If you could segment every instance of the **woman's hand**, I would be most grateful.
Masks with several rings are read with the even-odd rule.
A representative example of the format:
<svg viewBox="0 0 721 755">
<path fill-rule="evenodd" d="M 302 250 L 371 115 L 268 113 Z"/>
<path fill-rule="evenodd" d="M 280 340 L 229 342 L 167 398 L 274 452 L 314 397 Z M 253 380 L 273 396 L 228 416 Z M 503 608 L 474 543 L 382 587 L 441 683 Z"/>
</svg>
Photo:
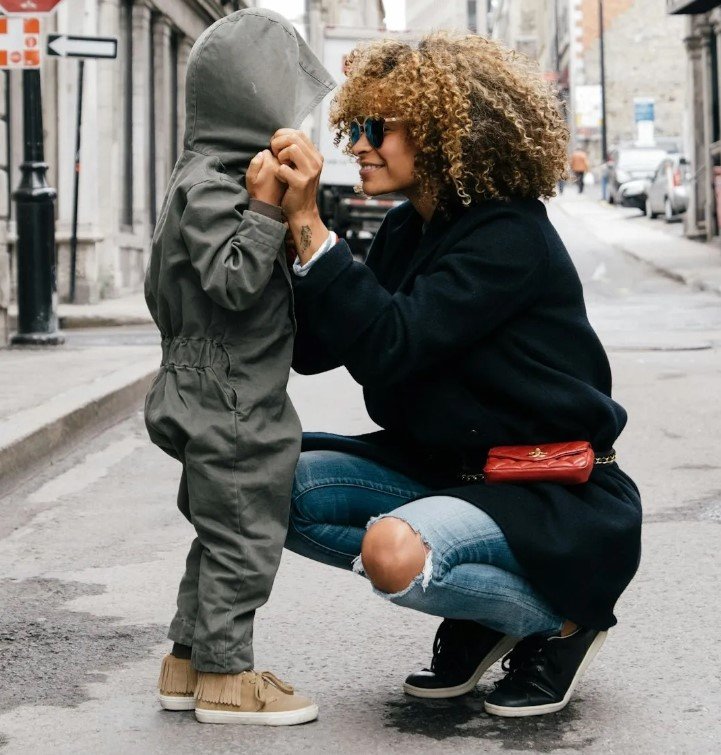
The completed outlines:
<svg viewBox="0 0 721 755">
<path fill-rule="evenodd" d="M 287 188 L 285 183 L 278 179 L 277 174 L 279 163 L 270 150 L 266 149 L 256 155 L 250 162 L 246 177 L 246 188 L 250 197 L 273 205 L 280 206 Z"/>
<path fill-rule="evenodd" d="M 282 200 L 282 208 L 288 222 L 301 262 L 305 263 L 328 237 L 328 230 L 320 218 L 316 201 L 323 162 L 323 158 L 305 133 L 298 130 L 284 128 L 278 130 L 271 139 L 271 149 L 279 164 L 277 171 L 278 179 L 287 185 L 287 190 Z"/>
<path fill-rule="evenodd" d="M 288 219 L 297 214 L 311 214 L 317 212 L 316 199 L 323 162 L 323 158 L 306 134 L 299 130 L 281 128 L 272 136 L 270 144 L 272 152 L 280 164 L 277 172 L 278 178 L 288 186 L 282 205 L 284 213 Z"/>
</svg>

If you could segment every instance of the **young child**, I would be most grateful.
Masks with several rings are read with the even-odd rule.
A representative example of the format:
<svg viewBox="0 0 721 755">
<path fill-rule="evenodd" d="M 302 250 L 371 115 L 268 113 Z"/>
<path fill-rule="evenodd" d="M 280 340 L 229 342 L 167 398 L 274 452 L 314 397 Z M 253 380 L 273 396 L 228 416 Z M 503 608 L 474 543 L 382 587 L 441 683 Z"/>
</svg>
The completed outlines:
<svg viewBox="0 0 721 755">
<path fill-rule="evenodd" d="M 286 187 L 275 178 L 276 160 L 266 148 L 276 129 L 292 124 L 295 129 L 335 84 L 289 21 L 267 10 L 249 9 L 230 14 L 210 27 L 195 43 L 188 63 L 184 149 L 174 169 L 154 236 L 145 289 L 147 304 L 162 336 L 162 364 L 145 401 L 145 420 L 152 441 L 183 464 L 177 505 L 196 529 L 168 636 L 175 644 L 163 661 L 159 681 L 161 706 L 173 710 L 195 709 L 198 721 L 216 723 L 294 724 L 316 719 L 318 707 L 268 672 L 253 671 L 253 614 L 269 597 L 286 535 L 292 481 L 300 447 L 300 421 L 286 393 L 295 329 L 291 286 L 284 245 L 286 230 L 279 207 Z"/>
</svg>

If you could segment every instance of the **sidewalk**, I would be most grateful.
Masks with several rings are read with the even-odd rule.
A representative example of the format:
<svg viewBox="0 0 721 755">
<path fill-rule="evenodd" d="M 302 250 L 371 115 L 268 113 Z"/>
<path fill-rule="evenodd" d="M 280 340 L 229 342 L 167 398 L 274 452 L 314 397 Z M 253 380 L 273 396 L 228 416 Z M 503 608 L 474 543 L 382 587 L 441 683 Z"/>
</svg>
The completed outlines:
<svg viewBox="0 0 721 755">
<path fill-rule="evenodd" d="M 0 496 L 37 470 L 39 464 L 52 464 L 71 450 L 78 441 L 99 432 L 123 418 L 139 406 L 160 360 L 159 344 L 153 344 L 155 336 L 150 328 L 145 328 L 139 344 L 125 336 L 123 327 L 105 335 L 84 340 L 80 337 L 71 338 L 64 346 L 40 348 L 12 348 L 0 350 Z"/>
<path fill-rule="evenodd" d="M 154 342 L 154 329 L 141 293 L 92 305 L 59 305 L 61 328 L 68 331 L 68 343 L 62 347 L 43 349 L 24 348 L 0 350 L 0 494 L 10 489 L 41 463 L 53 463 L 81 439 L 101 431 L 139 406 L 159 363 L 159 348 Z M 585 227 L 589 233 L 667 276 L 693 287 L 721 294 L 721 247 L 683 238 L 681 223 L 668 224 L 643 218 L 637 210 L 610 206 L 591 194 L 579 195 L 569 187 L 561 197 L 552 200 L 555 207 Z M 91 328 L 84 337 L 71 335 L 81 328 Z"/>
<path fill-rule="evenodd" d="M 578 219 L 597 238 L 610 244 L 624 253 L 649 265 L 657 271 L 692 288 L 721 294 L 721 246 L 718 241 L 709 243 L 691 240 L 683 236 L 683 223 L 666 224 L 662 219 L 652 220 L 645 218 L 637 209 L 612 206 L 591 194 L 578 194 L 574 187 L 567 187 L 564 194 L 551 201 L 571 218 Z"/>
</svg>

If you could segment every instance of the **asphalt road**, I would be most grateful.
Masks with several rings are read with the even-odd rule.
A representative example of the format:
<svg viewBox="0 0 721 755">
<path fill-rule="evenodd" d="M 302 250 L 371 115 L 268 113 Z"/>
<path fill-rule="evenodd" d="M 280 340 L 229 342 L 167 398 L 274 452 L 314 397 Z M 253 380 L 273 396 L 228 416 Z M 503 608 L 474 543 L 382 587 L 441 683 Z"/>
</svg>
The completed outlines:
<svg viewBox="0 0 721 755">
<path fill-rule="evenodd" d="M 572 703 L 558 715 L 509 721 L 485 715 L 481 699 L 498 672 L 485 677 L 475 693 L 454 701 L 420 701 L 405 697 L 399 687 L 407 672 L 428 662 L 437 619 L 391 606 L 371 594 L 365 580 L 285 553 L 272 598 L 256 619 L 256 666 L 270 669 L 319 701 L 321 716 L 317 723 L 285 729 L 201 726 L 190 714 L 160 712 L 154 698 L 154 685 L 191 530 L 174 507 L 178 466 L 147 442 L 140 412 L 79 448 L 0 503 L 0 752 L 9 753 L 171 753 L 252 751 L 282 753 L 441 753 L 490 752 L 721 753 L 721 651 L 718 585 L 721 580 L 721 464 L 717 449 L 721 416 L 721 298 L 694 292 L 633 262 L 588 233 L 582 220 L 553 205 L 551 216 L 571 250 L 585 285 L 590 316 L 609 352 L 615 377 L 615 397 L 629 410 L 629 425 L 617 446 L 623 465 L 638 481 L 645 503 L 644 553 L 640 572 L 618 605 L 619 624 L 583 680 Z M 306 428 L 358 433 L 373 426 L 363 410 L 360 390 L 343 371 L 310 378 L 292 375 L 290 390 Z M 153 339 L 153 329 L 133 328 L 120 331 L 75 333 L 73 339 Z M 629 234 L 648 220 L 628 214 Z"/>
</svg>

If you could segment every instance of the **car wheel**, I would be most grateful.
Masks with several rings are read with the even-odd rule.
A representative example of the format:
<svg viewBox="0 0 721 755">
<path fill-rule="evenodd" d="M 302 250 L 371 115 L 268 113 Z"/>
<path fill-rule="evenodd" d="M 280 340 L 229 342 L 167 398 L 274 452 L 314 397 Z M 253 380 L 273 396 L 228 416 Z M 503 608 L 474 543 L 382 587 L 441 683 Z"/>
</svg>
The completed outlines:
<svg viewBox="0 0 721 755">
<path fill-rule="evenodd" d="M 657 217 L 658 213 L 653 212 L 651 205 L 650 198 L 647 197 L 645 203 L 645 212 L 646 216 L 650 219 L 654 219 Z"/>
<path fill-rule="evenodd" d="M 666 222 L 669 223 L 673 222 L 675 219 L 675 214 L 670 200 L 667 196 L 664 203 L 664 217 Z"/>
</svg>

